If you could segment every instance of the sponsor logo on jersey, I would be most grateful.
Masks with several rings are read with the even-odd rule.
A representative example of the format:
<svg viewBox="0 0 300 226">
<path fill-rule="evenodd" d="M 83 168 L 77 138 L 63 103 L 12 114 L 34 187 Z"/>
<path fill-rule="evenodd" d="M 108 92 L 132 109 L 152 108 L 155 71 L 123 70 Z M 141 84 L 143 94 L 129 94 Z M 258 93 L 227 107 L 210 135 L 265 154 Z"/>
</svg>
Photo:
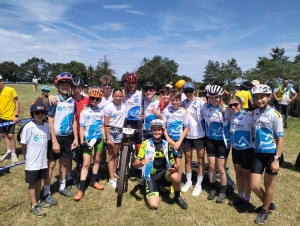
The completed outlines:
<svg viewBox="0 0 300 226">
<path fill-rule="evenodd" d="M 59 111 L 62 111 L 63 108 L 60 106 L 56 109 Z"/>
<path fill-rule="evenodd" d="M 36 136 L 32 139 L 36 142 L 40 141 L 39 140 L 39 137 L 37 136 Z"/>
</svg>

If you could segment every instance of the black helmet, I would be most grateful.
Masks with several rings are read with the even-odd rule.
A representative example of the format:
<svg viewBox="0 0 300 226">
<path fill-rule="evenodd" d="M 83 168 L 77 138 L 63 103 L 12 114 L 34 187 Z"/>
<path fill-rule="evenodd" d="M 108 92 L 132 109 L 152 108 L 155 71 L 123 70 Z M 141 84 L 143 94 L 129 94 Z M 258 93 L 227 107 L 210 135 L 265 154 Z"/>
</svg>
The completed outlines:
<svg viewBox="0 0 300 226">
<path fill-rule="evenodd" d="M 156 88 L 153 82 L 149 81 L 148 81 L 143 84 L 143 88 L 152 88 L 156 89 Z"/>
<path fill-rule="evenodd" d="M 77 77 L 73 77 L 72 79 L 71 86 L 79 86 L 79 85 L 83 87 L 84 86 L 84 82 L 81 78 Z"/>
</svg>

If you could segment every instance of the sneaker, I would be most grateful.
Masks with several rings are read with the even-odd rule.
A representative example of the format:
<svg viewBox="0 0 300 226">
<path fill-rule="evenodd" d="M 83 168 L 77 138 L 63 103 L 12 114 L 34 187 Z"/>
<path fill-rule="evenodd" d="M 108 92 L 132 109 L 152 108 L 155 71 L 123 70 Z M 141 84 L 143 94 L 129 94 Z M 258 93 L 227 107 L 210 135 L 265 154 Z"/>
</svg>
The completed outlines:
<svg viewBox="0 0 300 226">
<path fill-rule="evenodd" d="M 144 176 L 143 175 L 138 183 L 139 186 L 145 186 L 145 182 L 146 180 Z"/>
<path fill-rule="evenodd" d="M 51 194 L 48 194 L 48 195 L 44 197 L 44 202 L 51 205 L 52 207 L 52 205 L 56 205 L 57 204 L 57 200 L 54 199 Z"/>
<path fill-rule="evenodd" d="M 181 189 L 182 192 L 186 192 L 192 187 L 192 183 L 190 182 L 186 182 L 182 188 Z"/>
<path fill-rule="evenodd" d="M 11 159 L 12 163 L 17 163 L 18 161 L 18 159 L 16 153 L 12 153 L 11 155 Z"/>
<path fill-rule="evenodd" d="M 175 202 L 180 206 L 180 208 L 184 209 L 188 209 L 186 208 L 188 207 L 186 202 L 185 202 L 181 196 L 177 196 L 179 197 L 175 198 Z"/>
<path fill-rule="evenodd" d="M 51 205 L 42 200 L 41 199 L 38 203 L 38 207 L 43 208 L 50 208 L 51 206 Z"/>
<path fill-rule="evenodd" d="M 242 212 L 245 213 L 249 212 L 249 211 L 251 208 L 250 202 L 245 200 L 243 200 L 242 208 Z"/>
<path fill-rule="evenodd" d="M 73 191 L 72 193 L 68 188 L 63 189 L 65 190 L 61 190 L 60 189 L 59 194 L 63 195 L 67 197 L 73 197 L 74 195 Z"/>
<path fill-rule="evenodd" d="M 269 206 L 268 210 L 276 210 L 276 205 L 273 203 L 272 202 Z M 256 211 L 259 212 L 262 210 L 262 206 L 261 206 L 257 208 Z"/>
<path fill-rule="evenodd" d="M 31 212 L 33 213 L 37 216 L 46 216 L 46 213 L 37 206 L 36 206 L 32 208 L 31 206 L 30 211 Z"/>
<path fill-rule="evenodd" d="M 116 179 L 112 180 L 109 179 L 109 183 L 107 183 L 115 189 L 117 187 L 117 183 Z"/>
<path fill-rule="evenodd" d="M 80 191 L 79 189 L 74 197 L 74 201 L 80 201 L 82 198 L 84 194 L 81 190 Z"/>
<path fill-rule="evenodd" d="M 237 197 L 233 200 L 229 201 L 228 205 L 229 204 L 231 206 L 237 206 L 243 204 L 243 202 L 244 200 L 239 197 Z"/>
<path fill-rule="evenodd" d="M 192 196 L 196 196 L 195 197 L 199 196 L 202 190 L 202 186 L 200 185 L 196 185 L 194 188 L 193 193 L 192 191 Z"/>
<path fill-rule="evenodd" d="M 68 179 L 66 182 L 66 187 L 68 188 L 72 188 L 73 183 L 73 179 Z"/>
<path fill-rule="evenodd" d="M 0 161 L 4 161 L 6 159 L 10 159 L 11 157 L 11 152 L 9 153 L 7 152 L 0 157 Z"/>
<path fill-rule="evenodd" d="M 94 188 L 98 190 L 104 190 L 104 186 L 100 184 L 97 182 L 96 182 L 91 186 Z"/>
<path fill-rule="evenodd" d="M 259 213 L 255 220 L 253 221 L 257 224 L 264 224 L 265 220 L 266 221 L 268 216 L 268 212 L 266 212 L 266 211 L 262 209 Z"/>
<path fill-rule="evenodd" d="M 220 191 L 218 198 L 216 199 L 216 203 L 223 203 L 226 197 L 226 193 L 221 193 Z"/>
<path fill-rule="evenodd" d="M 216 194 L 216 190 L 212 189 L 214 190 L 211 190 L 207 198 L 209 200 L 213 200 L 215 198 Z"/>
</svg>

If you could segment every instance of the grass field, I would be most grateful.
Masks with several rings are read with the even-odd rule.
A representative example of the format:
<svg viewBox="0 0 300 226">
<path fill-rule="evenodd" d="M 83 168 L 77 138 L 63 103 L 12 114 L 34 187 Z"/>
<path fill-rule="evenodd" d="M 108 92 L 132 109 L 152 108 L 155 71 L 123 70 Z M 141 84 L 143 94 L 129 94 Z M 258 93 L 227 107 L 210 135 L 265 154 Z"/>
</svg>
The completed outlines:
<svg viewBox="0 0 300 226">
<path fill-rule="evenodd" d="M 30 203 L 27 191 L 27 185 L 24 181 L 24 165 L 10 169 L 9 173 L 0 176 L 0 225 L 176 225 L 254 225 L 253 221 L 257 214 L 253 212 L 245 214 L 239 213 L 239 209 L 228 206 L 228 200 L 222 204 L 216 204 L 215 201 L 210 201 L 206 199 L 208 192 L 204 189 L 200 196 L 195 198 L 191 196 L 192 190 L 181 195 L 187 202 L 189 206 L 187 210 L 181 210 L 177 205 L 172 202 L 168 195 L 164 197 L 157 211 L 149 210 L 139 190 L 135 191 L 137 182 L 130 182 L 129 187 L 129 192 L 124 195 L 123 203 L 121 207 L 116 208 L 116 192 L 108 185 L 106 180 L 99 181 L 105 186 L 104 191 L 97 191 L 91 188 L 87 189 L 84 198 L 79 202 L 74 202 L 72 198 L 67 198 L 58 194 L 58 166 L 56 169 L 52 183 L 51 189 L 54 197 L 58 200 L 58 205 L 46 210 L 47 216 L 42 218 L 38 218 L 29 212 L 29 207 Z M 295 171 L 293 167 L 297 156 L 300 150 L 300 120 L 295 118 L 294 121 L 289 120 L 289 129 L 285 131 L 284 151 L 285 161 L 276 179 L 274 203 L 276 203 L 277 209 L 270 214 L 266 225 L 300 225 L 300 172 Z M 30 105 L 36 98 L 39 93 L 32 93 L 32 85 L 10 85 L 15 88 L 19 96 L 21 107 L 20 118 L 28 118 Z M 253 193 L 251 196 L 251 202 L 256 208 L 262 204 L 259 200 Z M 231 175 L 234 179 L 234 170 L 232 164 L 231 155 L 227 163 L 230 167 Z M 24 160 L 19 144 L 17 152 L 20 161 Z M 0 143 L 0 153 L 5 153 L 5 147 L 2 140 Z M 0 163 L 0 166 L 12 164 L 9 159 Z M 75 186 L 71 191 L 76 192 Z M 54 88 L 50 93 L 55 93 Z"/>
</svg>

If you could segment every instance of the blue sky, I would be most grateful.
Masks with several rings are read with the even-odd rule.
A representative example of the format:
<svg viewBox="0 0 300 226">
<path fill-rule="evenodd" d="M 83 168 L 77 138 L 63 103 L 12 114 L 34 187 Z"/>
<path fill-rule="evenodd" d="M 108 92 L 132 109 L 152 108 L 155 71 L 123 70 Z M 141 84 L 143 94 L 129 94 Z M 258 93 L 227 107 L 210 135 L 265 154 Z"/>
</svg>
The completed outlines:
<svg viewBox="0 0 300 226">
<path fill-rule="evenodd" d="M 103 59 L 104 54 L 113 64 L 112 68 L 116 70 L 119 79 L 125 71 L 132 71 L 137 68 L 144 57 L 151 58 L 156 55 L 169 58 L 179 64 L 178 75 L 186 75 L 197 81 L 202 81 L 204 69 L 209 60 L 224 62 L 231 58 L 235 58 L 243 71 L 255 67 L 258 56 L 268 56 L 271 49 L 277 46 L 286 50 L 286 55 L 293 59 L 297 51 L 297 47 L 300 43 L 299 15 L 300 1 L 266 0 L 159 0 L 145 1 L 139 0 L 132 1 L 104 0 L 0 0 L 0 62 L 7 61 L 12 61 L 18 64 L 22 63 L 33 57 L 43 58 L 50 63 L 59 62 L 66 63 L 72 60 L 78 61 L 88 65 L 96 66 L 99 59 Z"/>
</svg>

